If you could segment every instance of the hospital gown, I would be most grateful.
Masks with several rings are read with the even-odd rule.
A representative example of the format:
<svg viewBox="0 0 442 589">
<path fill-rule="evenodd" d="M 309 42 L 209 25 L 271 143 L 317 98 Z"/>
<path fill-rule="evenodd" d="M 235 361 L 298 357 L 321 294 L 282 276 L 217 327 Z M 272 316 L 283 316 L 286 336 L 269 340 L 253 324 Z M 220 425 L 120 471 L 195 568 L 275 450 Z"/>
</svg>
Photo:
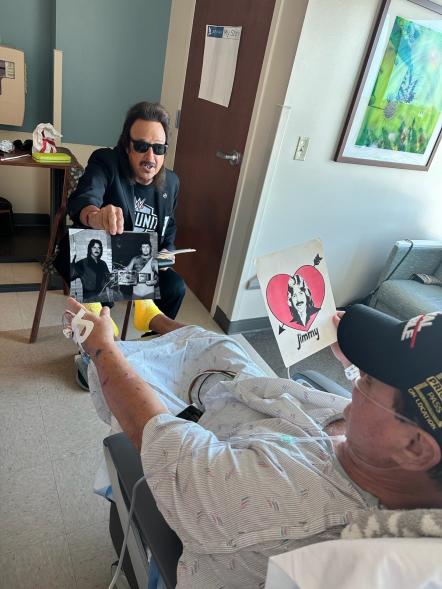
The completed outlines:
<svg viewBox="0 0 442 589">
<path fill-rule="evenodd" d="M 351 481 L 337 461 L 330 439 L 322 430 L 329 423 L 341 417 L 348 400 L 328 393 L 312 390 L 290 380 L 268 377 L 247 355 L 238 343 L 230 338 L 191 325 L 149 342 L 119 342 L 120 347 L 129 361 L 158 393 L 171 412 L 153 417 L 144 427 L 141 452 L 143 469 L 161 512 L 183 542 L 183 552 L 177 568 L 177 589 L 243 589 L 264 587 L 268 557 L 312 543 L 338 538 L 341 530 L 358 512 L 372 509 L 378 505 L 378 500 Z M 213 368 L 237 372 L 233 381 L 217 374 L 201 388 L 200 395 L 205 411 L 198 424 L 174 417 L 188 404 L 187 391 L 195 375 L 204 370 Z M 95 368 L 91 365 L 89 375 L 91 392 L 100 414 L 110 422 L 111 417 L 103 398 Z"/>
</svg>

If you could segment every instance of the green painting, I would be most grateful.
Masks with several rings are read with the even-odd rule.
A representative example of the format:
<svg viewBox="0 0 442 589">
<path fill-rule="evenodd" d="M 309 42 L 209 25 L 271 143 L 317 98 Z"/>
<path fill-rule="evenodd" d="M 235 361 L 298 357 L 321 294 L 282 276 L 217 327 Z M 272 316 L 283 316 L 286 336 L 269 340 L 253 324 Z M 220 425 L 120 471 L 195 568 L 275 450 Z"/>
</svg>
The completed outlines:
<svg viewBox="0 0 442 589">
<path fill-rule="evenodd" d="M 433 134 L 442 111 L 442 78 L 440 74 L 442 65 L 442 33 L 401 17 L 396 17 L 395 21 L 360 130 L 355 145 L 420 154 L 424 153 Z"/>
</svg>

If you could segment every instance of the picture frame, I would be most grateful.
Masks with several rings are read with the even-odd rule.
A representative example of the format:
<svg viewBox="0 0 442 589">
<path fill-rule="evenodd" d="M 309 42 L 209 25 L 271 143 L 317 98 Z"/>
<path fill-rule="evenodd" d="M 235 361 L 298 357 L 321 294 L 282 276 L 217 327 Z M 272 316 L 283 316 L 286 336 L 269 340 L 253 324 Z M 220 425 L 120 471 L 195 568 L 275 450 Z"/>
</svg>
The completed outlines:
<svg viewBox="0 0 442 589">
<path fill-rule="evenodd" d="M 382 0 L 373 31 L 338 145 L 334 160 L 338 162 L 428 171 L 442 137 L 442 0 Z"/>
</svg>

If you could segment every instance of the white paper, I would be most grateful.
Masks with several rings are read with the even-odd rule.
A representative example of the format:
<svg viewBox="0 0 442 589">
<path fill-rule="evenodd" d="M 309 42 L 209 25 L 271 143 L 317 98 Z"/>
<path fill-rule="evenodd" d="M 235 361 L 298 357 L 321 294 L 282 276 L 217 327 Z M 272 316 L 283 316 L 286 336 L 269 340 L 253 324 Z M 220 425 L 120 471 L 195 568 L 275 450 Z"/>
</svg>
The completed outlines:
<svg viewBox="0 0 442 589">
<path fill-rule="evenodd" d="M 229 106 L 236 69 L 237 59 L 242 27 L 221 26 L 213 25 L 206 25 L 206 32 L 203 62 L 200 86 L 198 97 L 226 107 Z"/>
<path fill-rule="evenodd" d="M 313 240 L 309 242 L 258 258 L 256 262 L 257 274 L 269 317 L 285 366 L 289 367 L 312 354 L 328 346 L 336 341 L 336 329 L 333 324 L 332 318 L 336 310 L 324 256 L 321 240 Z"/>
</svg>

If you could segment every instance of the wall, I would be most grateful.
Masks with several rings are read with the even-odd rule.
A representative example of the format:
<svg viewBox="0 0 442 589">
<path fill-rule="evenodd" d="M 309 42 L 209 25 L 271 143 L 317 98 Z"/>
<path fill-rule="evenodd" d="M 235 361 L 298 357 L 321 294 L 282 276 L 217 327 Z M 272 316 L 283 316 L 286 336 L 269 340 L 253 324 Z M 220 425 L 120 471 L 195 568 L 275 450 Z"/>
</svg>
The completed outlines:
<svg viewBox="0 0 442 589">
<path fill-rule="evenodd" d="M 171 0 L 75 0 L 57 0 L 56 21 L 56 47 L 63 51 L 63 142 L 113 146 L 117 141 L 127 109 L 140 100 L 156 101 L 160 100 Z"/>
<path fill-rule="evenodd" d="M 172 0 L 167 46 L 165 61 L 163 83 L 161 97 L 161 102 L 170 114 L 171 122 L 171 129 L 168 152 L 166 162 L 166 166 L 173 169 L 178 131 L 175 124 L 177 113 L 181 108 L 192 28 L 195 5 L 196 0 Z"/>
<path fill-rule="evenodd" d="M 51 121 L 52 111 L 52 63 L 54 0 L 0 0 L 0 43 L 24 50 L 27 75 L 27 90 L 24 123 L 21 128 L 12 126 L 0 126 L 0 130 L 9 129 L 13 131 L 31 132 L 39 122 Z M 0 131 L 0 137 L 4 136 Z"/>
<path fill-rule="evenodd" d="M 416 171 L 338 163 L 332 160 L 360 66 L 379 4 L 378 0 L 351 2 L 344 0 L 309 0 L 307 11 L 285 101 L 288 108 L 280 122 L 240 278 L 235 285 L 226 280 L 220 290 L 219 305 L 232 321 L 265 316 L 266 312 L 260 291 L 246 291 L 246 282 L 255 275 L 254 260 L 258 256 L 318 237 L 323 241 L 336 304 L 342 305 L 368 293 L 374 285 L 380 270 L 395 240 L 402 238 L 430 239 L 441 238 L 442 200 L 439 195 L 442 182 L 442 148 L 436 155 L 429 172 Z M 293 161 L 298 135 L 311 137 L 306 162 Z M 234 266 L 236 256 L 232 253 L 225 262 Z"/>
<path fill-rule="evenodd" d="M 138 100 L 160 100 L 171 0 L 101 0 L 69 2 L 65 0 L 0 0 L 0 33 L 3 42 L 24 49 L 28 70 L 28 88 L 24 127 L 0 127 L 0 138 L 27 139 L 38 122 L 53 120 L 53 81 L 52 50 L 54 46 L 63 50 L 63 87 L 61 112 L 63 144 L 71 149 L 81 163 L 85 165 L 90 154 L 97 146 L 114 145 L 118 138 L 127 109 Z M 49 213 L 49 174 L 44 170 L 26 169 L 17 174 L 17 169 L 3 166 L 0 171 L 0 195 L 11 200 L 15 213 Z"/>
</svg>

